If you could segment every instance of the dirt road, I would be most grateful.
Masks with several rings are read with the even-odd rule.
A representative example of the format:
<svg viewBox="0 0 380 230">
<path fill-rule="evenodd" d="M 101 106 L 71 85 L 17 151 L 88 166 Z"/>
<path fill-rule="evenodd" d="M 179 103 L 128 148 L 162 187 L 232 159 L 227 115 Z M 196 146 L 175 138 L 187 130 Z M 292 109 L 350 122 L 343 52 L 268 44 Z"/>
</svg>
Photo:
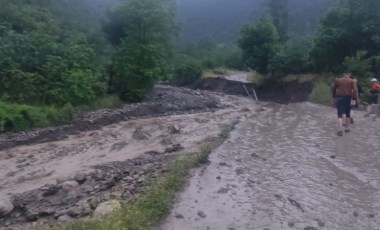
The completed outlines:
<svg viewBox="0 0 380 230">
<path fill-rule="evenodd" d="M 356 113 L 356 122 L 350 134 L 340 137 L 335 136 L 335 113 L 333 109 L 308 103 L 284 106 L 278 105 L 271 106 L 266 110 L 252 116 L 239 124 L 229 140 L 210 156 L 211 164 L 201 170 L 195 171 L 194 175 L 185 190 L 179 197 L 173 211 L 161 227 L 162 230 L 193 230 L 197 229 L 208 230 L 278 230 L 291 229 L 312 230 L 316 229 L 339 230 L 380 230 L 380 121 L 373 122 L 364 117 L 361 113 Z"/>
</svg>

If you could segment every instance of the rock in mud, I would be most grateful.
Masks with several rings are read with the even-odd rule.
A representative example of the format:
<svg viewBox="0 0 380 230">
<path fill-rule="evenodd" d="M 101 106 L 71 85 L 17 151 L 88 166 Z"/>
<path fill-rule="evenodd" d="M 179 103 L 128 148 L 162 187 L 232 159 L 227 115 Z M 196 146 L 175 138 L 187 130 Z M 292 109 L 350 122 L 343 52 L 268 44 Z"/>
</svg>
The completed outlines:
<svg viewBox="0 0 380 230">
<path fill-rule="evenodd" d="M 68 214 L 73 217 L 80 217 L 88 215 L 92 213 L 92 210 L 90 205 L 88 201 L 84 200 L 81 200 L 73 207 L 68 210 Z"/>
<path fill-rule="evenodd" d="M 172 139 L 167 137 L 168 138 L 163 138 L 161 142 L 160 143 L 165 146 L 172 145 L 173 144 Z"/>
<path fill-rule="evenodd" d="M 182 219 L 185 217 L 181 214 L 177 214 L 179 213 L 175 214 L 175 217 L 178 219 Z"/>
<path fill-rule="evenodd" d="M 85 182 L 86 180 L 86 174 L 85 174 L 81 172 L 80 172 L 76 174 L 74 178 L 75 180 L 76 181 L 81 184 Z"/>
<path fill-rule="evenodd" d="M 99 216 L 104 216 L 116 210 L 121 208 L 121 205 L 119 201 L 115 200 L 109 200 L 111 201 L 104 202 L 99 204 L 97 208 L 95 209 L 94 214 L 96 216 L 101 217 Z"/>
<path fill-rule="evenodd" d="M 324 227 L 325 225 L 325 224 L 322 220 L 318 219 L 316 220 L 317 222 L 319 227 Z"/>
<path fill-rule="evenodd" d="M 216 192 L 219 194 L 227 194 L 229 190 L 230 189 L 226 188 L 223 187 L 221 188 Z"/>
<path fill-rule="evenodd" d="M 152 150 L 153 151 L 149 151 L 145 152 L 145 154 L 154 156 L 155 155 L 159 155 L 164 154 L 158 151 Z"/>
<path fill-rule="evenodd" d="M 74 218 L 73 218 L 68 215 L 63 215 L 59 217 L 58 217 L 57 221 L 62 222 L 70 222 L 74 221 Z"/>
<path fill-rule="evenodd" d="M 184 147 L 180 144 L 177 144 L 173 145 L 165 149 L 166 154 L 167 153 L 171 153 L 181 151 L 183 148 Z"/>
<path fill-rule="evenodd" d="M 168 128 L 170 134 L 179 134 L 181 132 L 181 128 L 177 125 L 170 125 Z"/>
<path fill-rule="evenodd" d="M 128 144 L 126 141 L 122 141 L 117 143 L 116 143 L 112 145 L 111 150 L 112 151 L 119 151 L 126 147 Z"/>
<path fill-rule="evenodd" d="M 240 175 L 244 173 L 244 170 L 240 168 L 236 169 L 235 170 L 236 175 Z"/>
<path fill-rule="evenodd" d="M 288 201 L 294 206 L 303 212 L 305 212 L 300 203 L 295 200 L 291 198 L 288 198 Z"/>
<path fill-rule="evenodd" d="M 79 184 L 77 181 L 65 181 L 67 182 L 63 182 L 62 185 L 62 189 L 65 191 L 69 191 L 74 188 L 80 185 Z"/>
<path fill-rule="evenodd" d="M 144 132 L 143 132 L 142 128 L 135 128 L 137 129 L 133 132 L 132 137 L 133 139 L 138 140 L 145 140 L 149 139 L 150 135 Z"/>
<path fill-rule="evenodd" d="M 315 227 L 312 226 L 308 226 L 303 229 L 305 230 L 319 230 Z"/>
<path fill-rule="evenodd" d="M 0 199 L 0 218 L 5 216 L 9 214 L 14 208 L 13 204 L 8 200 L 4 199 Z"/>
<path fill-rule="evenodd" d="M 197 215 L 202 218 L 206 218 L 206 214 L 202 211 L 198 211 Z"/>
<path fill-rule="evenodd" d="M 51 196 L 55 194 L 60 190 L 60 186 L 56 185 L 45 185 L 45 186 L 41 188 L 42 194 L 44 196 Z"/>
</svg>

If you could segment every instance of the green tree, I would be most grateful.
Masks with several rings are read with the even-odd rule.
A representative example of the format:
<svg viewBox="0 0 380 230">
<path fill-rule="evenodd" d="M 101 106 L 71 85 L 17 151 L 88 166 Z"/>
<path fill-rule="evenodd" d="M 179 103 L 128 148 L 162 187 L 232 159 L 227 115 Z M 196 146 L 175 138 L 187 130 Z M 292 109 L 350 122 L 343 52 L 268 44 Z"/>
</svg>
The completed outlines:
<svg viewBox="0 0 380 230">
<path fill-rule="evenodd" d="M 275 26 L 282 41 L 286 41 L 288 38 L 288 27 L 289 21 L 288 4 L 288 0 L 269 0 L 268 3 L 268 7 L 269 13 L 273 21 L 274 26 Z"/>
<path fill-rule="evenodd" d="M 359 81 L 364 81 L 371 77 L 371 72 L 370 74 L 371 68 L 371 59 L 367 58 L 366 59 L 367 51 L 358 51 L 354 57 L 346 57 L 343 63 L 343 66 L 347 69 L 351 71 L 356 78 L 359 78 Z"/>
<path fill-rule="evenodd" d="M 316 68 L 320 71 L 330 71 L 337 72 L 342 70 L 342 66 L 341 64 L 347 56 L 352 58 L 360 50 L 368 51 L 367 56 L 379 55 L 380 51 L 380 1 L 376 0 L 340 0 L 338 4 L 333 8 L 330 11 L 323 19 L 315 40 L 315 47 L 312 53 Z"/>
<path fill-rule="evenodd" d="M 312 47 L 312 42 L 308 39 L 301 40 L 289 40 L 285 43 L 281 45 L 281 46 L 275 54 L 271 62 L 269 67 L 269 71 L 273 77 L 274 76 L 279 77 L 288 75 L 289 74 L 300 74 L 304 73 L 311 72 L 311 67 L 310 54 Z"/>
<path fill-rule="evenodd" d="M 101 80 L 103 61 L 95 43 L 88 40 L 88 35 L 75 26 L 65 20 L 53 14 L 50 8 L 50 1 L 44 0 L 16 0 L 2 2 L 0 12 L 0 99 L 11 102 L 34 104 L 55 104 L 62 105 L 69 103 L 76 105 L 92 102 L 96 96 L 103 94 L 105 90 L 104 84 Z"/>
<path fill-rule="evenodd" d="M 117 6 L 112 13 L 112 20 L 117 20 L 110 23 L 121 27 L 117 30 L 124 32 L 115 34 L 123 37 L 113 37 L 112 41 L 120 41 L 114 60 L 114 67 L 115 75 L 113 80 L 114 88 L 122 100 L 127 101 L 139 101 L 143 100 L 152 87 L 155 81 L 166 77 L 170 69 L 172 39 L 176 32 L 175 15 L 172 0 L 124 0 Z"/>
<path fill-rule="evenodd" d="M 200 64 L 194 59 L 186 56 L 180 55 L 177 59 L 176 63 L 176 67 L 173 76 L 171 80 L 172 84 L 179 86 L 185 86 L 193 83 L 199 80 L 202 76 L 202 69 Z"/>
<path fill-rule="evenodd" d="M 257 23 L 253 24 L 249 24 L 243 27 L 239 41 L 239 45 L 243 52 L 243 60 L 247 66 L 263 74 L 267 74 L 269 70 L 269 67 L 279 48 L 279 44 L 280 38 L 276 29 L 271 20 L 266 19 L 262 19 Z"/>
</svg>

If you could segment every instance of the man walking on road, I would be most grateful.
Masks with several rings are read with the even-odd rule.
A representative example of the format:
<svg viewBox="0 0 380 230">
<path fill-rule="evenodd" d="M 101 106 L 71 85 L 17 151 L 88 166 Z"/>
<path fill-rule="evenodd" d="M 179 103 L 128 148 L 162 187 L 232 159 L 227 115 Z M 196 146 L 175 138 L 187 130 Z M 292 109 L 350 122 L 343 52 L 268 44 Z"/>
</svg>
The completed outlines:
<svg viewBox="0 0 380 230">
<path fill-rule="evenodd" d="M 335 98 L 339 123 L 339 131 L 337 132 L 338 136 L 342 136 L 345 131 L 346 133 L 350 132 L 349 126 L 351 113 L 351 100 L 354 99 L 358 105 L 359 103 L 359 99 L 358 95 L 357 84 L 350 78 L 352 73 L 345 72 L 342 78 L 336 79 L 333 85 L 332 90 L 333 97 Z M 345 124 L 345 129 L 343 128 Z M 345 115 L 345 118 L 342 117 Z"/>
</svg>

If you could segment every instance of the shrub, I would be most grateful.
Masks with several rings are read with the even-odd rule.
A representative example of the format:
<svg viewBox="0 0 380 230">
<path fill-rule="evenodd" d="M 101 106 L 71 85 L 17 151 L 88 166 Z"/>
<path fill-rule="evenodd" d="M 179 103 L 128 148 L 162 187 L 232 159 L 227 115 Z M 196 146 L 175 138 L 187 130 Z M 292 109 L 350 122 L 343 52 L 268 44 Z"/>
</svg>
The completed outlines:
<svg viewBox="0 0 380 230">
<path fill-rule="evenodd" d="M 353 75 L 358 76 L 356 77 L 360 80 L 364 80 L 368 79 L 371 75 L 370 73 L 371 67 L 371 60 L 367 58 L 366 57 L 366 56 L 368 52 L 366 51 L 358 51 L 354 57 L 346 57 L 343 63 L 343 66 L 347 69 L 351 71 L 352 71 Z"/>
<path fill-rule="evenodd" d="M 279 50 L 276 53 L 271 60 L 268 68 L 270 73 L 275 77 L 284 77 L 289 74 L 297 74 L 306 73 L 311 71 L 311 64 L 309 60 L 310 58 L 310 53 L 312 46 L 311 42 L 308 40 L 293 40 L 281 45 Z"/>
<path fill-rule="evenodd" d="M 36 127 L 44 127 L 52 125 L 57 125 L 62 124 L 71 120 L 73 112 L 73 107 L 69 104 L 59 108 L 50 106 L 36 106 L 13 104 L 0 102 L 0 132 L 9 131 L 20 131 L 31 128 Z"/>
<path fill-rule="evenodd" d="M 195 61 L 191 60 L 187 60 L 181 64 L 175 69 L 173 78 L 172 79 L 172 84 L 179 86 L 183 86 L 188 85 L 195 82 L 201 78 L 202 74 L 202 69 L 199 64 Z"/>
<path fill-rule="evenodd" d="M 122 104 L 121 103 L 120 99 L 117 96 L 113 95 L 109 95 L 101 97 L 94 101 L 95 102 L 91 105 L 96 109 L 101 108 L 113 108 L 117 107 Z"/>
<path fill-rule="evenodd" d="M 331 105 L 332 103 L 330 86 L 327 83 L 323 82 L 319 82 L 314 85 L 313 90 L 310 96 L 310 101 L 314 102 L 315 103 L 327 105 Z"/>
</svg>

